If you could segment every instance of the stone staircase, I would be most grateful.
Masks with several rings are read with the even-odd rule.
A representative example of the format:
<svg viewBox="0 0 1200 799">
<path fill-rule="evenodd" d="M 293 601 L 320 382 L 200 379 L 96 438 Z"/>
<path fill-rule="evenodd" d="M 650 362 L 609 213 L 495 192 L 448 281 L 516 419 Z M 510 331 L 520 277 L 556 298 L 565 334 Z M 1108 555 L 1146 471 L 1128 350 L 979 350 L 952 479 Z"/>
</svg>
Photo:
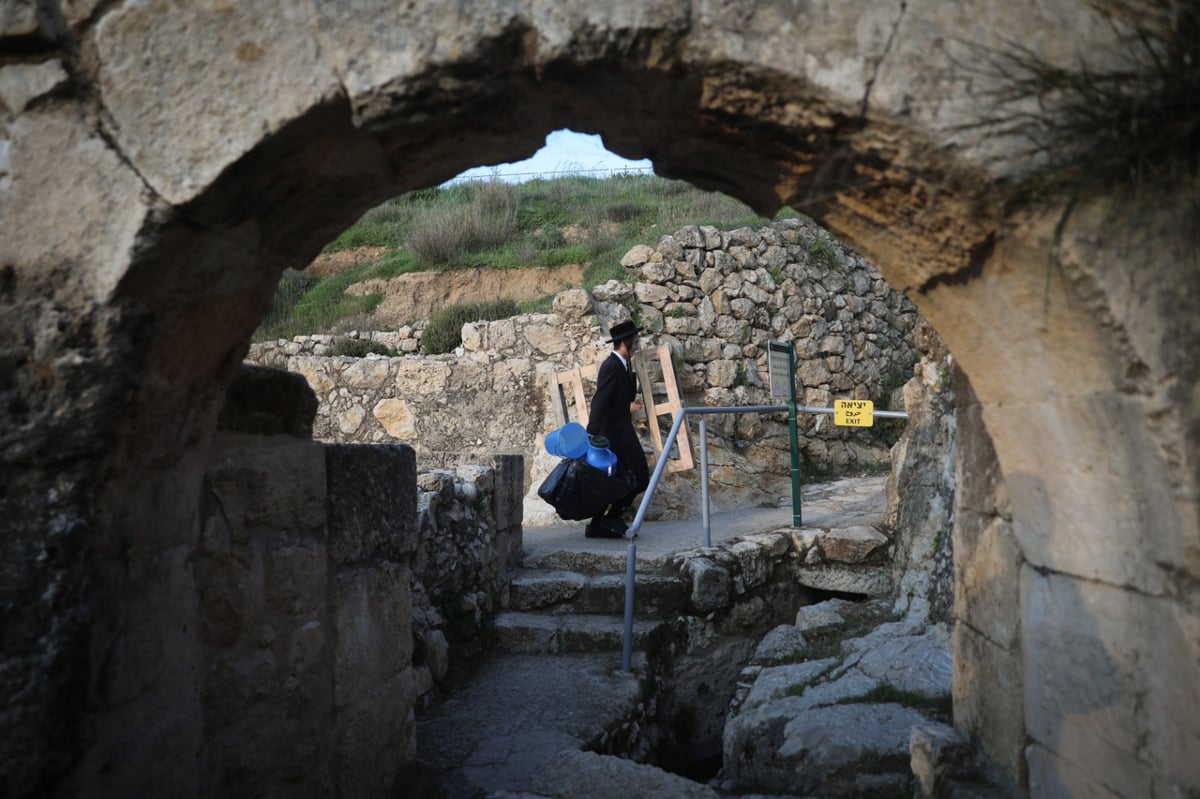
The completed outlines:
<svg viewBox="0 0 1200 799">
<path fill-rule="evenodd" d="M 626 581 L 623 562 L 618 573 L 615 560 L 607 562 L 587 556 L 566 564 L 554 563 L 551 568 L 541 568 L 535 563 L 513 573 L 503 611 L 494 621 L 499 651 L 507 653 L 564 655 L 574 653 L 620 651 L 623 645 L 623 619 Z M 637 574 L 635 580 L 636 613 L 633 628 L 633 649 L 645 652 L 652 637 L 661 631 L 688 606 L 690 586 L 685 578 L 656 572 Z M 576 566 L 572 569 L 556 568 L 560 565 Z M 570 555 L 560 552 L 559 559 Z"/>
</svg>

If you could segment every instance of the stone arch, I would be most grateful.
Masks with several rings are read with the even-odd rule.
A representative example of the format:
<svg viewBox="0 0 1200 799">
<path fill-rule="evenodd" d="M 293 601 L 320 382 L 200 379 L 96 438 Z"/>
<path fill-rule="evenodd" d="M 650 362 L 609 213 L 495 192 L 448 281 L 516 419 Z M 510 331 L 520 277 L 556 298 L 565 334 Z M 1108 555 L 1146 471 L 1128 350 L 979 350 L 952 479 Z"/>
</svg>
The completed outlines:
<svg viewBox="0 0 1200 799">
<path fill-rule="evenodd" d="M 382 3 L 295 5 L 211 3 L 182 16 L 165 3 L 84 4 L 4 22 L 16 56 L 6 63 L 0 288 L 6 346 L 5 513 L 14 532 L 4 542 L 7 703 L 6 740 L 22 739 L 2 769 L 18 792 L 105 779 L 109 745 L 124 745 L 132 769 L 169 751 L 195 751 L 194 595 L 185 573 L 202 461 L 221 398 L 283 266 L 300 266 L 365 207 L 402 190 L 435 184 L 469 166 L 531 154 L 547 131 L 567 125 L 602 133 L 611 150 L 652 160 L 661 173 L 734 195 L 765 211 L 789 203 L 857 244 L 931 319 L 970 378 L 982 444 L 992 442 L 999 469 L 964 467 L 957 672 L 961 716 L 1016 785 L 1037 793 L 1105 784 L 1127 797 L 1200 784 L 1187 755 L 1200 739 L 1198 724 L 1174 711 L 1197 704 L 1197 577 L 1200 573 L 1195 367 L 1197 258 L 1168 214 L 1120 231 L 1103 227 L 1104 198 L 1076 211 L 1048 280 L 1046 255 L 1055 245 L 1056 210 L 1009 210 L 997 202 L 998 174 L 1023 168 L 1010 149 L 962 137 L 946 120 L 972 118 L 975 86 L 953 67 L 946 40 L 971 40 L 979 20 L 1055 55 L 1104 36 L 1081 2 L 1003 11 L 984 4 L 946 16 L 929 7 L 836 3 L 800 11 L 790 3 L 618 5 L 598 10 L 587 3 L 472 4 L 452 10 Z M 127 733 L 150 717 L 166 730 L 152 742 Z"/>
</svg>

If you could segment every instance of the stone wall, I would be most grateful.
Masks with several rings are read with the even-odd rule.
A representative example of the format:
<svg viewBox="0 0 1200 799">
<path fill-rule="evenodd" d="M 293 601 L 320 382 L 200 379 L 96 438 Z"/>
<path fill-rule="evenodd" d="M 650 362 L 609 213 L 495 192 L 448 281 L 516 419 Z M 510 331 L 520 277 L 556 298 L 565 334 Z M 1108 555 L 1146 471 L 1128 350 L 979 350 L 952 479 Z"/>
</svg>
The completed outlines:
<svg viewBox="0 0 1200 799">
<path fill-rule="evenodd" d="M 555 371 L 598 362 L 608 353 L 604 331 L 616 320 L 633 317 L 647 329 L 643 348 L 665 343 L 671 348 L 685 405 L 770 405 L 766 345 L 769 340 L 794 341 L 798 402 L 825 407 L 835 398 L 871 398 L 884 407 L 892 401 L 889 393 L 910 375 L 914 361 L 911 333 L 919 314 L 863 258 L 805 219 L 784 219 L 756 231 L 691 227 L 663 237 L 655 248 L 637 246 L 625 256 L 626 280 L 557 295 L 553 312 L 464 325 L 462 346 L 456 355 L 352 358 L 327 355 L 334 337 L 314 336 L 254 345 L 249 359 L 304 374 L 320 400 L 315 435 L 335 441 L 407 441 L 420 456 L 465 448 L 525 454 L 528 467 L 525 523 L 552 523 L 558 519 L 535 492 L 556 461 L 542 449 L 542 436 L 555 426 L 548 386 Z M 709 417 L 712 501 L 715 511 L 791 495 L 786 414 Z M 801 448 L 805 464 L 813 473 L 887 468 L 889 439 L 879 431 L 836 428 L 828 417 L 800 414 Z M 695 472 L 664 479 L 654 510 L 659 517 L 695 516 L 699 489 Z M 354 333 L 404 353 L 416 352 L 422 325 L 391 332 Z"/>
<path fill-rule="evenodd" d="M 893 561 L 897 612 L 917 621 L 947 622 L 951 619 L 954 594 L 952 530 L 957 516 L 957 479 L 955 471 L 957 432 L 956 396 L 952 385 L 958 366 L 936 333 L 923 319 L 914 332 L 915 343 L 922 356 L 912 379 L 903 387 L 904 405 L 909 415 L 903 433 L 893 449 L 892 466 L 887 485 L 887 526 L 897 534 Z"/>
<path fill-rule="evenodd" d="M 293 796 L 363 795 L 388 789 L 399 762 L 377 763 L 381 747 L 404 761 L 415 753 L 413 637 L 410 627 L 412 562 L 418 543 L 415 500 L 415 459 L 409 446 L 325 445 L 293 437 L 222 434 L 214 443 L 200 511 L 201 543 L 192 561 L 200 605 L 200 659 L 196 687 L 203 700 L 202 769 L 210 795 L 262 795 L 284 791 Z M 168 771 L 189 765 L 189 752 L 163 752 L 160 767 Z"/>
<path fill-rule="evenodd" d="M 520 456 L 497 456 L 488 463 L 465 463 L 452 467 L 454 458 L 443 458 L 447 468 L 422 468 L 416 480 L 419 541 L 413 560 L 412 628 L 415 644 L 414 661 L 418 701 L 426 702 L 469 669 L 472 659 L 491 643 L 491 619 L 499 610 L 508 585 L 509 570 L 518 566 L 522 551 L 521 504 L 524 470 Z M 460 456 L 457 460 L 470 461 L 470 457 Z"/>
<path fill-rule="evenodd" d="M 417 471 L 413 449 L 407 445 L 321 444 L 301 434 L 317 404 L 300 378 L 248 368 L 233 386 L 206 469 L 199 512 L 200 542 L 188 562 L 199 602 L 199 626 L 181 634 L 194 637 L 199 651 L 195 688 L 204 709 L 197 766 L 187 751 L 163 750 L 157 770 L 140 776 L 132 784 L 160 785 L 166 773 L 203 773 L 206 795 L 373 796 L 388 792 L 397 769 L 415 754 L 414 709 L 480 650 L 490 615 L 499 607 L 506 573 L 520 549 L 521 461 L 511 456 L 483 465 Z"/>
</svg>

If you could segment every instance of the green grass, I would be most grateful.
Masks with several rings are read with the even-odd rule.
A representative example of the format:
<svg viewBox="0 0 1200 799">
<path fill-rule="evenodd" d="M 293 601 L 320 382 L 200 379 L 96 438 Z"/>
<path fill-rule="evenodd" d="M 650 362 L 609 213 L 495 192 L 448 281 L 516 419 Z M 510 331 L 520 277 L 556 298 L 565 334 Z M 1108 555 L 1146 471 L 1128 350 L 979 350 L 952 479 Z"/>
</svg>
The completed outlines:
<svg viewBox="0 0 1200 799">
<path fill-rule="evenodd" d="M 953 706 L 952 698 L 949 694 L 930 696 L 919 692 L 902 689 L 887 683 L 881 683 L 863 695 L 841 699 L 837 704 L 877 704 L 888 703 L 897 704 L 914 709 L 936 720 L 948 723 L 952 722 Z"/>
<path fill-rule="evenodd" d="M 385 253 L 370 263 L 323 279 L 290 270 L 284 275 L 265 320 L 255 335 L 255 341 L 335 331 L 342 325 L 371 313 L 381 300 L 380 296 L 347 297 L 346 287 L 371 278 L 387 279 L 413 270 L 443 270 L 480 266 L 498 269 L 579 264 L 584 267 L 583 285 L 589 288 L 612 279 L 628 278 L 619 261 L 634 244 L 654 244 L 663 236 L 689 225 L 710 225 L 723 229 L 764 226 L 769 220 L 755 215 L 746 205 L 722 194 L 702 191 L 686 183 L 649 175 L 620 175 L 607 178 L 572 176 L 510 184 L 493 181 L 473 181 L 415 191 L 387 201 L 368 211 L 324 249 L 329 253 L 365 246 L 384 247 Z"/>
</svg>

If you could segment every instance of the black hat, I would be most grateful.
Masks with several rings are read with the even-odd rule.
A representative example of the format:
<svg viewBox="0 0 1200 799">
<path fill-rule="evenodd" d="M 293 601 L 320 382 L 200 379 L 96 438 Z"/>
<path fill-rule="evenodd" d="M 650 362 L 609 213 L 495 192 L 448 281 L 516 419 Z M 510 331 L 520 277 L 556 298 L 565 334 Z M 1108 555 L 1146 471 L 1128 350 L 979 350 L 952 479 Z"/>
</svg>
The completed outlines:
<svg viewBox="0 0 1200 799">
<path fill-rule="evenodd" d="M 641 330 L 633 321 L 627 320 L 619 323 L 610 329 L 610 338 L 607 343 L 614 343 L 635 337 Z"/>
</svg>

